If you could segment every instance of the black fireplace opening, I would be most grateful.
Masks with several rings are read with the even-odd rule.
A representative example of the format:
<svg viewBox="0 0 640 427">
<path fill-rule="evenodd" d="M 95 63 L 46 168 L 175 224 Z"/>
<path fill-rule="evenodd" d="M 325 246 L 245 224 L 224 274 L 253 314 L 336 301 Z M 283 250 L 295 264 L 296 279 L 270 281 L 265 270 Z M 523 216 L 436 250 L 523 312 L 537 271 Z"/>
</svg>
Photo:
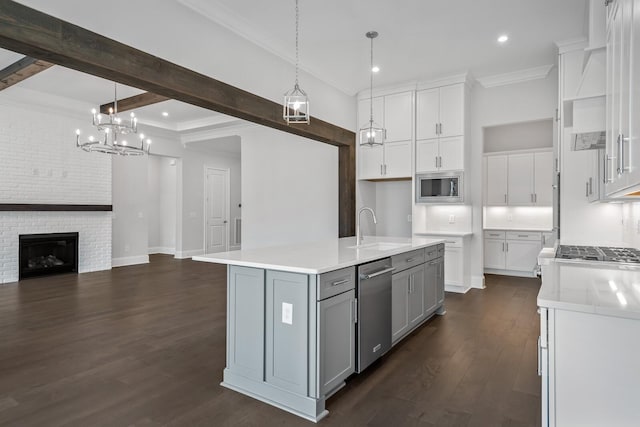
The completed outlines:
<svg viewBox="0 0 640 427">
<path fill-rule="evenodd" d="M 38 234 L 19 235 L 19 279 L 46 275 L 50 275 L 74 272 L 77 273 L 78 269 L 78 232 L 72 232 L 70 233 L 60 233 Z"/>
</svg>

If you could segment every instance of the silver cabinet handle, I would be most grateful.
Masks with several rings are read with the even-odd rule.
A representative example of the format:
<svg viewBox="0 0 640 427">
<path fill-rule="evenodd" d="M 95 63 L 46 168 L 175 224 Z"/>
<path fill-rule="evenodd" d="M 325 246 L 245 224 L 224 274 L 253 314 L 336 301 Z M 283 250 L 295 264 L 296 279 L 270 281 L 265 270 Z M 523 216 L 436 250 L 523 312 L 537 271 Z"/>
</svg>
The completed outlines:
<svg viewBox="0 0 640 427">
<path fill-rule="evenodd" d="M 331 285 L 332 287 L 337 286 L 339 286 L 347 283 L 350 282 L 350 279 L 343 279 L 345 280 L 340 280 L 332 283 Z"/>
<path fill-rule="evenodd" d="M 442 123 L 440 123 L 440 127 L 439 132 L 441 136 L 443 132 L 442 129 Z"/>
<path fill-rule="evenodd" d="M 383 175 L 383 166 L 384 165 L 380 164 L 380 175 Z"/>
<path fill-rule="evenodd" d="M 589 177 L 589 194 L 592 195 L 593 195 L 593 178 L 591 177 Z"/>
<path fill-rule="evenodd" d="M 505 244 L 506 243 L 502 242 L 502 252 L 505 252 Z"/>
<path fill-rule="evenodd" d="M 506 252 L 510 251 L 509 250 L 508 242 L 506 242 Z"/>
<path fill-rule="evenodd" d="M 435 156 L 435 167 L 438 168 L 438 156 Z"/>
<path fill-rule="evenodd" d="M 609 162 L 613 164 L 613 161 L 617 158 L 614 156 L 606 155 L 605 166 L 605 183 L 609 183 L 613 182 L 613 178 L 611 176 L 611 170 L 613 170 L 613 168 L 609 168 L 608 166 Z"/>
<path fill-rule="evenodd" d="M 438 128 L 438 123 L 435 123 L 435 134 L 438 135 L 438 131 L 439 127 Z"/>
<path fill-rule="evenodd" d="M 586 184 L 585 197 L 589 198 L 589 185 L 588 181 L 584 184 Z"/>
<path fill-rule="evenodd" d="M 616 142 L 617 146 L 618 156 L 617 161 L 618 159 L 618 165 L 617 169 L 618 175 L 622 175 L 624 173 L 623 152 L 622 139 L 623 135 L 621 133 L 617 138 Z"/>
<path fill-rule="evenodd" d="M 525 235 L 527 234 L 523 235 L 519 234 L 518 237 L 527 238 L 529 237 L 529 235 Z"/>
<path fill-rule="evenodd" d="M 537 366 L 537 372 L 538 376 L 542 376 L 542 360 L 541 353 L 542 355 L 541 339 L 539 335 L 537 345 L 538 349 Z"/>
<path fill-rule="evenodd" d="M 409 258 L 405 260 L 405 262 L 410 263 L 415 261 L 415 258 Z"/>
<path fill-rule="evenodd" d="M 353 305 L 353 321 L 354 323 L 358 323 L 358 303 L 357 298 L 355 298 L 352 303 Z"/>
<path fill-rule="evenodd" d="M 396 267 L 389 267 L 374 273 L 368 274 L 361 274 L 360 277 L 361 279 L 366 280 L 391 272 L 395 271 Z"/>
<path fill-rule="evenodd" d="M 620 159 L 621 169 L 623 173 L 627 172 L 631 169 L 625 165 L 624 144 L 630 140 L 629 137 L 625 137 L 624 134 L 621 134 L 620 141 Z"/>
<path fill-rule="evenodd" d="M 507 201 L 507 194 L 504 194 L 504 202 L 506 205 Z"/>
<path fill-rule="evenodd" d="M 544 235 L 542 235 L 542 242 L 544 246 L 546 243 L 546 236 Z"/>
<path fill-rule="evenodd" d="M 537 203 L 537 193 L 534 193 L 534 202 Z"/>
<path fill-rule="evenodd" d="M 387 173 L 387 165 L 385 164 L 383 164 L 384 173 L 382 174 L 386 175 Z"/>
<path fill-rule="evenodd" d="M 531 193 L 530 196 L 530 201 L 532 204 L 534 200 L 533 199 L 533 193 Z"/>
</svg>

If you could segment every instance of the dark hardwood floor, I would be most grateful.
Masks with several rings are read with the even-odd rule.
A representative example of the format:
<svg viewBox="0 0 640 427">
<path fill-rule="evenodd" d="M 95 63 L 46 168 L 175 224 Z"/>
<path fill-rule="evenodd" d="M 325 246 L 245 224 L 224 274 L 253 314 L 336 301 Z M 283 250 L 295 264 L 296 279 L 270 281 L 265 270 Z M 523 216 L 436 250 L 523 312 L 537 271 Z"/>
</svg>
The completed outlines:
<svg viewBox="0 0 640 427">
<path fill-rule="evenodd" d="M 26 280 L 17 284 L 0 285 L 0 426 L 34 426 L 293 426 L 314 424 L 219 386 L 225 361 L 225 267 L 156 255 L 148 265 L 116 268 L 112 271 Z M 540 381 L 536 373 L 536 343 L 539 329 L 536 305 L 539 280 L 487 275 L 487 290 L 472 290 L 465 295 L 446 293 L 447 314 L 427 322 L 366 372 L 350 379 L 346 387 L 328 401 L 329 415 L 320 426 L 540 426 Z"/>
</svg>

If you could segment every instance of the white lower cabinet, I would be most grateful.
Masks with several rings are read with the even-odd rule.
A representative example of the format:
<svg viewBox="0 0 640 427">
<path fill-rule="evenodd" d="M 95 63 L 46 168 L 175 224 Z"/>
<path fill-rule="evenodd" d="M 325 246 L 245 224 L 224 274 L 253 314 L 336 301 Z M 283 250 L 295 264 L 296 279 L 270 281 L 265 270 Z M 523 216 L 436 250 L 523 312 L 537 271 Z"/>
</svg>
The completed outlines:
<svg viewBox="0 0 640 427">
<path fill-rule="evenodd" d="M 445 283 L 449 285 L 460 286 L 464 286 L 464 270 L 463 265 L 464 259 L 462 246 L 456 246 L 453 244 L 445 244 L 445 264 L 444 271 Z"/>
<path fill-rule="evenodd" d="M 518 275 L 533 277 L 537 266 L 537 257 L 543 246 L 543 236 L 541 232 L 514 231 L 485 230 L 484 235 L 484 264 L 485 272 L 495 274 Z"/>
<path fill-rule="evenodd" d="M 420 233 L 416 236 L 438 239 L 445 239 L 444 262 L 442 269 L 443 278 L 446 291 L 455 292 L 466 292 L 471 286 L 470 270 L 468 265 L 470 257 L 469 251 L 470 247 L 469 239 L 473 236 L 470 232 L 461 237 L 459 234 L 446 235 L 442 233 L 434 234 L 424 233 Z"/>
</svg>

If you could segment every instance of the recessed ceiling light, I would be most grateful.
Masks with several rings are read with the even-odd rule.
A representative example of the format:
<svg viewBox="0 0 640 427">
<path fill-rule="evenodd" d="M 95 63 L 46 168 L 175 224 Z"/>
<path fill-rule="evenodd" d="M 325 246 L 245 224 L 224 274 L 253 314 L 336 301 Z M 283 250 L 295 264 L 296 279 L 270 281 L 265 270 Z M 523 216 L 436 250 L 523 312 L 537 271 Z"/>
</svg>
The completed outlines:
<svg viewBox="0 0 640 427">
<path fill-rule="evenodd" d="M 371 71 L 375 73 L 379 72 L 380 70 L 381 69 L 377 66 L 373 66 Z"/>
<path fill-rule="evenodd" d="M 506 35 L 502 35 L 498 37 L 497 41 L 500 43 L 504 43 L 508 41 L 509 39 L 510 38 Z"/>
<path fill-rule="evenodd" d="M 164 117 L 168 117 L 169 115 L 169 113 L 165 111 L 166 112 L 162 112 L 162 116 Z"/>
</svg>

